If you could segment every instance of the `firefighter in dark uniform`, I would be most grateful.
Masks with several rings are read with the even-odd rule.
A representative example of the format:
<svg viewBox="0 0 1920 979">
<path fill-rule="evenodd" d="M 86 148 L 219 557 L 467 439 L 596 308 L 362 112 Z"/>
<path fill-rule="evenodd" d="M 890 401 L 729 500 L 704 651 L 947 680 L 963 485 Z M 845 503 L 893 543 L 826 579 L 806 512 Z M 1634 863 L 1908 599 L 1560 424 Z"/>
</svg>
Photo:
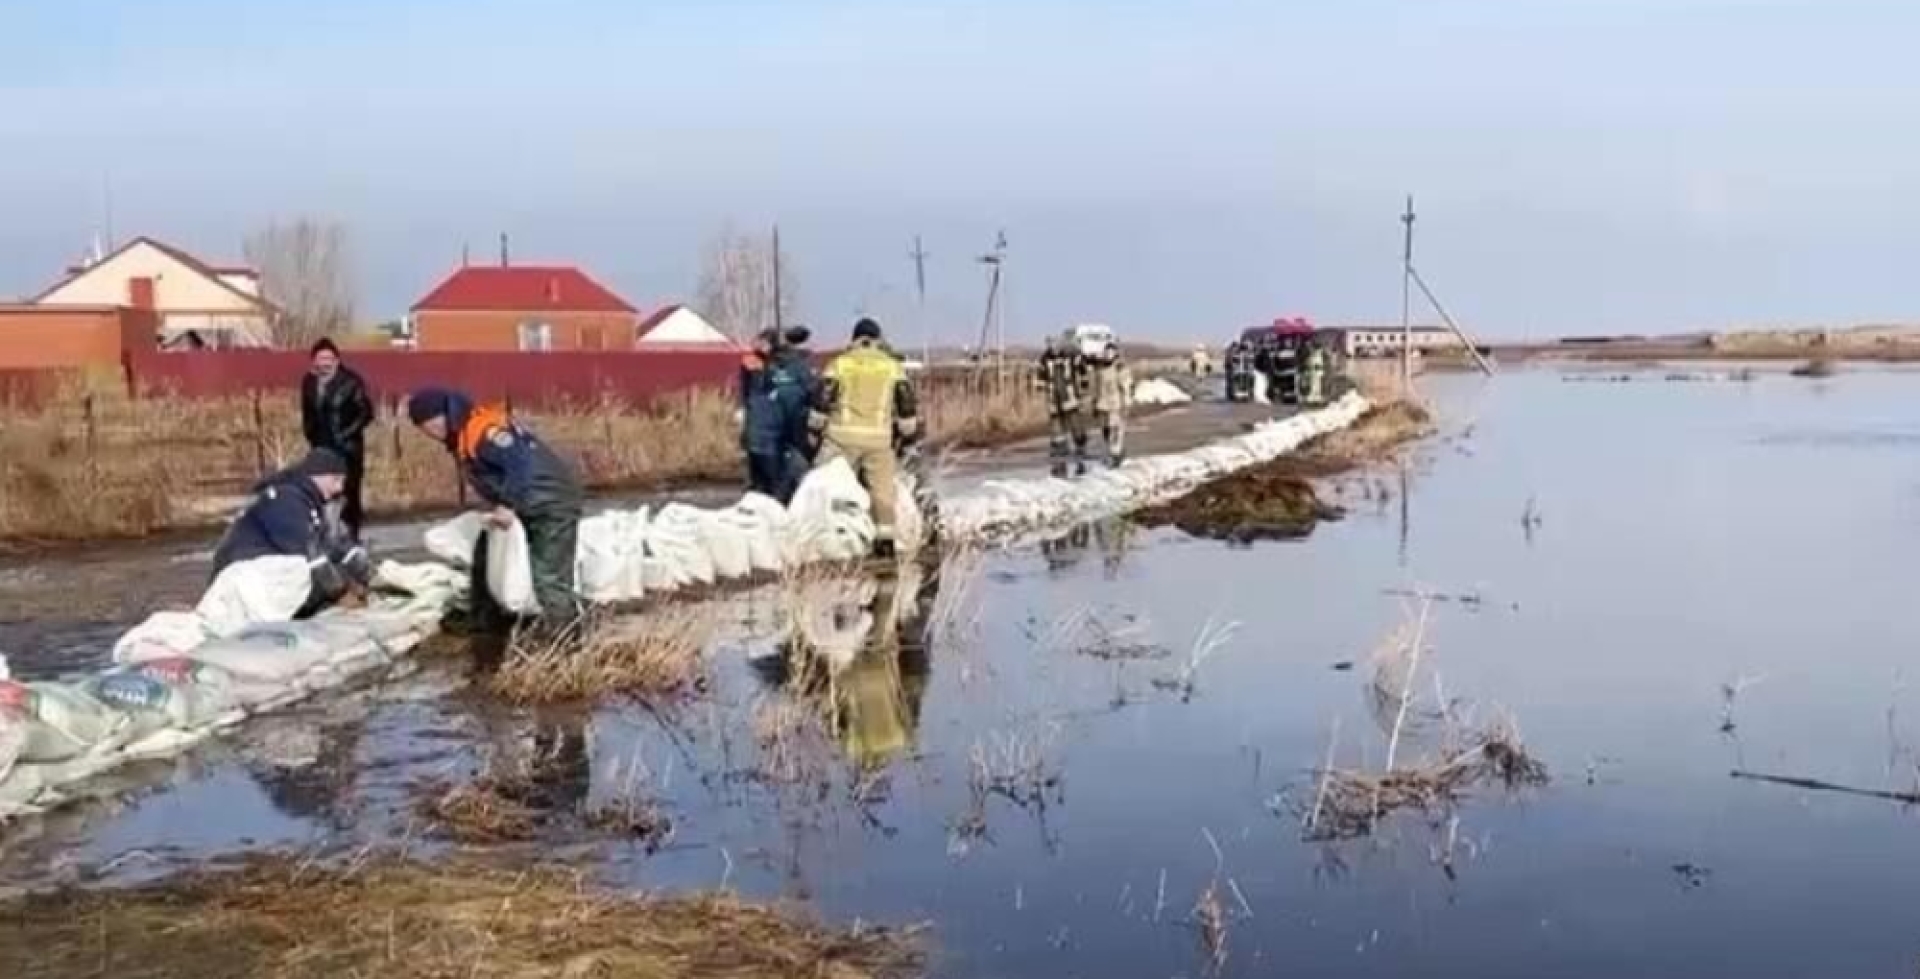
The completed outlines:
<svg viewBox="0 0 1920 979">
<path fill-rule="evenodd" d="M 408 401 L 408 417 L 423 433 L 443 443 L 456 458 L 463 476 L 481 499 L 491 507 L 485 520 L 493 528 L 506 528 L 519 521 L 526 533 L 534 590 L 540 606 L 540 627 L 549 635 L 559 636 L 575 625 L 583 609 L 575 586 L 575 563 L 583 501 L 582 489 L 571 467 L 501 406 L 476 406 L 460 392 L 437 388 L 417 390 Z M 500 629 L 502 616 L 485 585 L 485 542 L 476 545 L 471 588 L 475 625 L 488 632 Z"/>
<path fill-rule="evenodd" d="M 1035 383 L 1047 399 L 1050 424 L 1049 451 L 1052 475 L 1065 478 L 1071 461 L 1074 474 L 1084 474 L 1087 437 L 1084 405 L 1087 382 L 1085 359 L 1068 343 L 1057 337 L 1049 337 L 1044 352 L 1036 366 Z"/>
</svg>

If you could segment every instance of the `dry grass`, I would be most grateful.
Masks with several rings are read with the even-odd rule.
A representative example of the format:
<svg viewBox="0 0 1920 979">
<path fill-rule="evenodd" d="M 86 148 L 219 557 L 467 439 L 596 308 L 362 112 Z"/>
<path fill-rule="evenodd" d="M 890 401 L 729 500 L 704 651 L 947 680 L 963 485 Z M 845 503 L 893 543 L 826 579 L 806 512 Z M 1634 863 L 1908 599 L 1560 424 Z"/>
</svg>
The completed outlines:
<svg viewBox="0 0 1920 979">
<path fill-rule="evenodd" d="M 450 838 L 460 843 L 484 845 L 526 841 L 534 838 L 540 814 L 524 802 L 527 791 L 489 779 L 483 779 L 452 787 L 437 783 L 424 786 L 415 805 L 416 813 Z"/>
<path fill-rule="evenodd" d="M 608 619 L 600 627 L 588 628 L 585 641 L 573 641 L 571 637 L 535 644 L 516 644 L 487 683 L 491 692 L 516 704 L 548 704 L 582 702 L 613 693 L 653 698 L 671 698 L 693 692 L 705 685 L 705 651 L 716 627 L 710 610 L 697 605 L 671 605 L 653 609 L 644 614 Z"/>
<path fill-rule="evenodd" d="M 1434 600 L 1424 597 L 1406 619 L 1372 655 L 1373 671 L 1367 689 L 1369 705 L 1387 740 L 1384 767 L 1377 772 L 1335 766 L 1338 725 L 1324 764 L 1318 771 L 1311 803 L 1297 805 L 1307 840 L 1339 840 L 1369 836 L 1393 813 L 1404 811 L 1434 813 L 1449 808 L 1478 785 L 1498 785 L 1511 791 L 1548 782 L 1547 769 L 1528 753 L 1516 721 L 1509 715 L 1498 715 L 1491 724 L 1475 725 L 1469 706 L 1448 697 L 1436 672 L 1430 702 L 1421 703 L 1421 666 L 1428 657 L 1426 635 Z"/>
<path fill-rule="evenodd" d="M 105 975 L 121 979 L 330 979 L 357 976 L 391 979 L 503 979 L 621 977 L 648 979 L 889 979 L 923 974 L 923 955 L 910 932 L 874 929 L 831 930 L 790 914 L 723 895 L 662 899 L 597 889 L 575 871 L 549 867 L 511 872 L 460 862 L 431 865 L 378 856 L 346 868 L 315 867 L 282 858 L 251 859 L 233 870 L 193 875 L 123 891 L 68 890 L 0 904 L 0 975 L 20 979 Z"/>
<path fill-rule="evenodd" d="M 162 531 L 211 526 L 257 479 L 303 454 L 296 397 L 286 394 L 208 399 L 129 398 L 115 385 L 74 382 L 41 407 L 0 404 L 0 541 L 17 547 L 148 536 Z M 575 464 L 589 490 L 634 490 L 742 480 L 732 393 L 705 389 L 640 407 L 613 400 L 520 412 L 530 426 Z M 374 515 L 452 508 L 462 497 L 457 473 L 445 450 L 414 433 L 388 402 L 368 434 L 367 507 Z M 931 380 L 922 393 L 931 444 L 944 448 L 991 445 L 1044 432 L 1046 419 L 1040 396 L 1023 384 L 954 377 Z"/>
</svg>

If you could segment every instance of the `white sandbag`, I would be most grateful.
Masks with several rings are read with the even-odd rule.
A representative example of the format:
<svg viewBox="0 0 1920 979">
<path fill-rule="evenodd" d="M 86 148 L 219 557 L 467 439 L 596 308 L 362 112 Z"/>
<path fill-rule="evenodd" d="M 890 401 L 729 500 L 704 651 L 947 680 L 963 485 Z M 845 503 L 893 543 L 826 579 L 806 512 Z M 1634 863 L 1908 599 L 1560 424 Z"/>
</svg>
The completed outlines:
<svg viewBox="0 0 1920 979">
<path fill-rule="evenodd" d="M 648 589 L 672 591 L 696 585 L 710 584 L 716 579 L 713 560 L 707 549 L 703 523 L 705 519 L 703 512 L 686 504 L 674 503 L 663 508 L 648 525 L 646 539 L 646 585 Z"/>
<path fill-rule="evenodd" d="M 217 667 L 186 658 L 151 660 L 94 677 L 83 687 L 90 696 L 131 716 L 139 737 L 167 728 L 190 729 L 215 722 L 237 707 L 232 674 Z"/>
<path fill-rule="evenodd" d="M 162 611 L 153 614 L 118 639 L 113 648 L 112 656 L 115 663 L 129 663 L 187 654 L 214 637 L 205 620 L 196 612 Z"/>
<path fill-rule="evenodd" d="M 926 535 L 925 516 L 920 506 L 916 480 L 909 474 L 901 473 L 897 480 L 895 503 L 894 536 L 896 549 L 901 553 L 908 554 L 917 553 L 923 545 Z"/>
<path fill-rule="evenodd" d="M 472 560 L 476 545 L 485 529 L 483 516 L 476 512 L 469 512 L 457 517 L 434 525 L 425 532 L 424 543 L 427 549 L 435 558 L 456 568 L 467 568 Z"/>
<path fill-rule="evenodd" d="M 486 529 L 487 563 L 487 587 L 497 604 L 507 612 L 517 615 L 534 615 L 540 611 L 533 584 L 529 549 L 524 524 L 515 520 L 506 528 L 490 527 Z"/>
<path fill-rule="evenodd" d="M 222 571 L 203 595 L 195 610 L 206 625 L 207 630 L 214 635 L 230 635 L 252 624 L 290 621 L 308 599 L 312 588 L 311 570 L 306 558 L 298 556 L 268 556 L 234 564 Z"/>
<path fill-rule="evenodd" d="M 228 637 L 214 640 L 195 650 L 191 658 L 221 668 L 241 678 L 288 683 L 316 670 L 337 656 L 345 655 L 372 640 L 366 630 L 341 623 L 316 619 L 302 622 L 257 625 Z"/>
<path fill-rule="evenodd" d="M 465 589 L 468 579 L 465 573 L 439 563 L 405 563 L 389 560 L 381 563 L 376 569 L 373 579 L 374 588 L 402 592 L 417 596 L 453 595 Z"/>
<path fill-rule="evenodd" d="M 645 597 L 646 536 L 649 522 L 647 509 L 642 508 L 632 511 L 608 511 L 582 520 L 575 569 L 577 586 L 588 601 L 603 603 L 632 602 Z"/>
<path fill-rule="evenodd" d="M 722 514 L 722 518 L 730 522 L 745 537 L 751 570 L 762 573 L 780 573 L 786 565 L 780 544 L 790 520 L 786 509 L 777 501 L 761 494 L 750 493 Z"/>
<path fill-rule="evenodd" d="M 21 683 L 9 680 L 0 682 L 0 712 L 20 718 L 18 761 L 34 763 L 60 762 L 94 751 L 111 749 L 124 741 L 131 720 L 126 714 L 93 698 L 81 689 L 56 682 Z"/>
<path fill-rule="evenodd" d="M 1267 405 L 1271 404 L 1269 393 L 1269 380 L 1265 372 L 1255 372 L 1253 379 L 1253 399 L 1257 404 Z"/>
<path fill-rule="evenodd" d="M 875 533 L 871 513 L 871 498 L 845 459 L 837 458 L 808 472 L 788 509 L 791 518 L 782 548 L 789 564 L 858 560 L 870 554 Z"/>
<path fill-rule="evenodd" d="M 1159 406 L 1185 404 L 1192 402 L 1192 397 L 1172 382 L 1158 378 L 1141 380 L 1135 384 L 1132 394 L 1133 403 L 1139 405 L 1154 405 Z"/>
<path fill-rule="evenodd" d="M 720 579 L 735 580 L 746 577 L 752 573 L 753 569 L 748 539 L 734 523 L 724 518 L 725 511 L 698 511 L 700 515 L 699 525 L 705 547 L 712 561 L 715 576 Z"/>
<path fill-rule="evenodd" d="M 24 716 L 18 712 L 7 710 L 0 710 L 0 784 L 5 783 L 24 750 L 26 738 L 26 725 Z"/>
</svg>

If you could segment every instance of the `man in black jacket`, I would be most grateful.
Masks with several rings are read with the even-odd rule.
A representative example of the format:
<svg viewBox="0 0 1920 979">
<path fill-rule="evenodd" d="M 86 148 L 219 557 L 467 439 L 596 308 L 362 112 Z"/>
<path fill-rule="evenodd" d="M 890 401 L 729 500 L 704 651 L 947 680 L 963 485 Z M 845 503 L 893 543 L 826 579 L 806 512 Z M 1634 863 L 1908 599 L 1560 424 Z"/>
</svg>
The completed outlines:
<svg viewBox="0 0 1920 979">
<path fill-rule="evenodd" d="M 374 418 L 374 409 L 362 378 L 342 364 L 338 349 L 330 339 L 322 338 L 311 348 L 311 369 L 302 383 L 302 424 L 305 437 L 311 448 L 332 450 L 347 462 L 347 473 L 340 520 L 349 537 L 356 542 L 360 540 L 364 519 L 362 490 L 365 462 L 365 433 Z"/>
</svg>

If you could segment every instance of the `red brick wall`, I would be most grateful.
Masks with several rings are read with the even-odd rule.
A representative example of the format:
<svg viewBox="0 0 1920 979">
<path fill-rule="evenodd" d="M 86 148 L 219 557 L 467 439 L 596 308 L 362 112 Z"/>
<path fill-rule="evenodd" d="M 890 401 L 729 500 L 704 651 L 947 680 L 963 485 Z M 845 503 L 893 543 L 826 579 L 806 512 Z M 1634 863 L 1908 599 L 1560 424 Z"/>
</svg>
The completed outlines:
<svg viewBox="0 0 1920 979">
<path fill-rule="evenodd" d="M 637 317 L 627 313 L 577 313 L 422 311 L 414 315 L 417 349 L 421 351 L 519 351 L 519 325 L 532 320 L 551 325 L 552 351 L 630 350 Z"/>
<path fill-rule="evenodd" d="M 0 308 L 0 369 L 32 369 L 113 368 L 121 365 L 123 349 L 152 348 L 158 325 L 152 312 L 132 309 L 35 307 Z"/>
</svg>

